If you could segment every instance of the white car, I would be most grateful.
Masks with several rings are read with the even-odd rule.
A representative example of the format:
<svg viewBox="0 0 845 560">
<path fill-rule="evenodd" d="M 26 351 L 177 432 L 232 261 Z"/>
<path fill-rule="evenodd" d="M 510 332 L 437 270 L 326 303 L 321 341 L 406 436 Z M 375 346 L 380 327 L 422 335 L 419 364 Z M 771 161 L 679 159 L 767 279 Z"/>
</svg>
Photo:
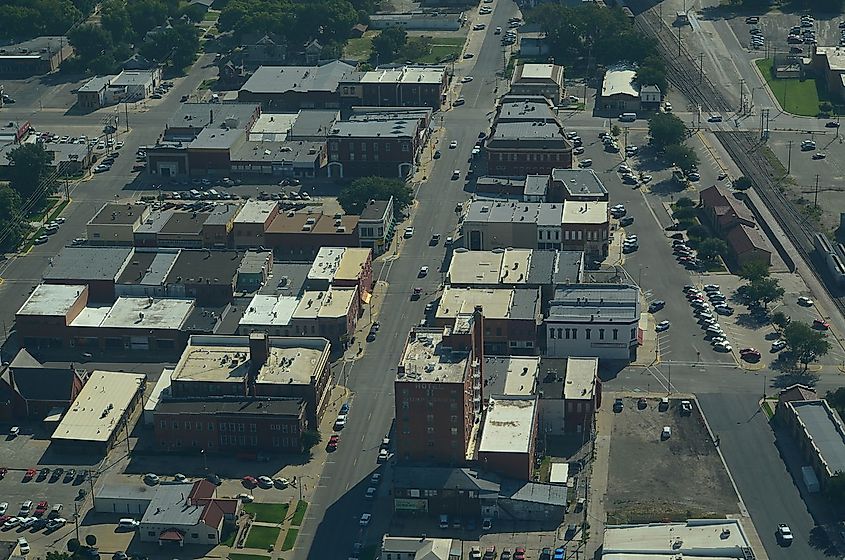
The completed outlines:
<svg viewBox="0 0 845 560">
<path fill-rule="evenodd" d="M 791 544 L 794 538 L 790 527 L 786 524 L 782 523 L 778 525 L 778 530 L 777 534 L 778 538 L 782 545 L 787 546 Z"/>
<path fill-rule="evenodd" d="M 409 227 L 405 228 L 403 236 L 407 239 L 413 237 L 414 233 L 414 228 L 412 227 Z"/>
<path fill-rule="evenodd" d="M 814 305 L 814 301 L 808 297 L 804 296 L 802 296 L 798 298 L 798 304 L 800 305 L 809 307 Z"/>
<path fill-rule="evenodd" d="M 459 143 L 455 140 L 454 140 L 450 142 L 449 147 L 450 149 L 454 149 L 457 148 L 458 144 Z"/>
<path fill-rule="evenodd" d="M 8 502 L 3 502 L 1 503 L 0 504 L 0 515 L 4 515 L 6 512 L 8 508 Z"/>
<path fill-rule="evenodd" d="M 780 351 L 784 349 L 787 345 L 786 341 L 784 340 L 778 340 L 774 342 L 773 343 L 771 347 L 771 352 L 775 353 Z"/>
<path fill-rule="evenodd" d="M 25 537 L 19 537 L 17 540 L 17 544 L 19 548 L 21 554 L 25 555 L 29 553 L 31 549 L 29 544 Z"/>
<path fill-rule="evenodd" d="M 144 479 L 147 483 L 151 485 L 155 485 L 159 483 L 160 479 L 157 474 L 151 473 L 146 473 L 148 474 L 144 475 Z"/>
<path fill-rule="evenodd" d="M 368 513 L 363 513 L 360 518 L 359 525 L 362 527 L 367 527 L 371 521 L 372 515 Z"/>
<path fill-rule="evenodd" d="M 419 277 L 423 277 L 427 276 L 429 270 L 429 266 L 422 266 L 419 271 L 418 275 Z"/>
<path fill-rule="evenodd" d="M 672 433 L 671 428 L 670 426 L 665 426 L 662 428 L 661 435 L 661 439 L 664 440 L 671 438 Z"/>
<path fill-rule="evenodd" d="M 618 170 L 622 173 L 630 173 L 631 169 L 628 165 L 623 163 L 624 164 L 619 165 Z"/>
<path fill-rule="evenodd" d="M 583 168 L 592 166 L 593 161 L 590 159 L 584 159 L 579 162 L 579 167 Z"/>
<path fill-rule="evenodd" d="M 725 342 L 721 342 L 714 345 L 714 349 L 721 352 L 730 352 L 732 351 L 732 347 L 729 343 Z"/>
<path fill-rule="evenodd" d="M 578 146 L 580 147 L 575 147 L 573 150 L 573 154 L 575 155 L 579 155 L 583 154 L 585 150 L 583 146 Z"/>
<path fill-rule="evenodd" d="M 273 480 L 271 477 L 267 476 L 260 476 L 257 478 L 259 486 L 266 488 L 269 488 L 273 486 Z"/>
<path fill-rule="evenodd" d="M 254 496 L 250 494 L 246 493 L 241 493 L 236 496 L 237 499 L 244 503 L 250 503 L 254 501 Z"/>
<path fill-rule="evenodd" d="M 336 419 L 334 426 L 337 429 L 343 429 L 345 426 L 347 422 L 347 415 L 343 414 L 340 414 Z"/>
<path fill-rule="evenodd" d="M 473 30 L 477 31 L 479 30 L 483 30 L 486 28 L 486 24 L 482 23 L 478 23 L 480 24 L 476 24 L 473 26 Z"/>
<path fill-rule="evenodd" d="M 666 320 L 665 320 L 658 323 L 657 324 L 655 328 L 657 333 L 658 332 L 662 332 L 668 330 L 670 327 L 670 322 Z"/>
<path fill-rule="evenodd" d="M 468 83 L 472 81 L 473 81 L 474 78 L 471 76 L 466 76 L 461 79 L 461 83 Z"/>
</svg>

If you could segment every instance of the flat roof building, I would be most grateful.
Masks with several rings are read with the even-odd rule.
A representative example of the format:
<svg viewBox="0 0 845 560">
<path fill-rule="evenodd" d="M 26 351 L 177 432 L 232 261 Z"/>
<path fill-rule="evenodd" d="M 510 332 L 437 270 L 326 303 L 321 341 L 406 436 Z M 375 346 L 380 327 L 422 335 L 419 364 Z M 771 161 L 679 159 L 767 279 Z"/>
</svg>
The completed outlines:
<svg viewBox="0 0 845 560">
<path fill-rule="evenodd" d="M 40 36 L 29 40 L 0 48 L 0 78 L 25 78 L 49 73 L 58 69 L 61 63 L 73 54 L 73 49 L 67 37 L 61 36 Z"/>
<path fill-rule="evenodd" d="M 517 64 L 514 71 L 510 87 L 510 94 L 525 95 L 541 95 L 547 98 L 556 106 L 560 103 L 564 93 L 565 86 L 564 81 L 565 72 L 563 65 L 535 63 Z"/>
<path fill-rule="evenodd" d="M 488 399 L 486 412 L 482 425 L 482 431 L 478 449 L 478 460 L 487 469 L 507 477 L 523 480 L 531 480 L 537 425 L 537 402 L 535 396 L 495 396 Z"/>
<path fill-rule="evenodd" d="M 593 169 L 565 169 L 557 168 L 552 170 L 550 177 L 550 187 L 553 192 L 552 196 L 554 201 L 609 201 L 609 192 Z"/>
<path fill-rule="evenodd" d="M 106 203 L 87 224 L 87 236 L 88 242 L 94 245 L 133 245 L 133 232 L 147 219 L 151 208 L 147 205 L 127 203 Z"/>
<path fill-rule="evenodd" d="M 825 399 L 795 400 L 784 402 L 778 409 L 778 419 L 790 429 L 791 434 L 798 440 L 800 449 L 805 459 L 814 470 L 823 488 L 827 485 L 832 477 L 839 472 L 845 472 L 845 426 L 840 416 Z"/>
<path fill-rule="evenodd" d="M 146 378 L 145 374 L 101 371 L 94 371 L 91 375 L 51 436 L 51 442 L 65 451 L 102 455 L 108 452 L 115 444 L 118 437 L 126 435 L 132 429 L 130 425 L 134 410 L 142 401 Z"/>
<path fill-rule="evenodd" d="M 241 88 L 238 93 L 238 100 L 242 102 L 261 102 L 266 109 L 291 111 L 304 108 L 329 109 L 340 107 L 339 83 L 350 79 L 357 74 L 355 66 L 336 60 L 319 66 L 262 66 L 257 69 Z"/>
<path fill-rule="evenodd" d="M 753 558 L 752 549 L 741 523 L 738 519 L 709 519 L 699 520 L 692 519 L 679 523 L 654 523 L 639 525 L 608 525 L 605 529 L 601 560 L 664 560 L 681 555 L 685 558 L 712 558 L 721 560 Z"/>
</svg>

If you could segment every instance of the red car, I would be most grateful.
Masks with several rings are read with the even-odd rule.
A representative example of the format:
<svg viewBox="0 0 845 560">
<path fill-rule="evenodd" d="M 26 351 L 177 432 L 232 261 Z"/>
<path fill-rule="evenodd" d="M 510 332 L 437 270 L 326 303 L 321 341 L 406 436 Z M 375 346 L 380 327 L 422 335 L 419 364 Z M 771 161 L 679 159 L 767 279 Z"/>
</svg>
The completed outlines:
<svg viewBox="0 0 845 560">
<path fill-rule="evenodd" d="M 525 552 L 526 554 L 525 548 L 520 546 L 521 547 L 516 547 L 513 557 L 513 560 L 525 560 Z"/>
<path fill-rule="evenodd" d="M 28 469 L 27 470 L 23 478 L 23 481 L 26 482 L 30 481 L 36 474 L 36 470 L 32 468 Z"/>
<path fill-rule="evenodd" d="M 327 445 L 328 449 L 332 451 L 337 449 L 337 448 L 339 444 L 339 437 L 337 434 L 333 434 L 330 438 Z"/>
<path fill-rule="evenodd" d="M 829 323 L 823 320 L 819 319 L 815 319 L 813 322 L 813 327 L 817 329 L 824 330 L 828 330 L 830 327 Z"/>
<path fill-rule="evenodd" d="M 242 481 L 244 485 L 249 487 L 252 488 L 256 487 L 258 483 L 258 481 L 255 477 L 251 476 L 247 476 L 243 477 Z"/>
<path fill-rule="evenodd" d="M 49 506 L 47 501 L 46 500 L 38 502 L 34 514 L 37 518 L 44 514 L 47 510 Z"/>
</svg>

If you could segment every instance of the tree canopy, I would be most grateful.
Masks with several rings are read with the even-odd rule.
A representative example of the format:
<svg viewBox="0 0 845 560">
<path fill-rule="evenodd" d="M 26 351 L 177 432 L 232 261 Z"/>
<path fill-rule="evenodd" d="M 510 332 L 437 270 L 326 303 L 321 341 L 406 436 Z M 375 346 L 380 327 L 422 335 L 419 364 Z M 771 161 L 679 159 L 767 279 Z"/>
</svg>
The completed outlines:
<svg viewBox="0 0 845 560">
<path fill-rule="evenodd" d="M 840 387 L 833 391 L 828 391 L 825 396 L 825 398 L 831 406 L 839 412 L 840 416 L 845 416 L 845 387 Z"/>
<path fill-rule="evenodd" d="M 727 245 L 725 241 L 717 238 L 708 238 L 703 240 L 698 244 L 697 249 L 698 256 L 705 261 L 714 261 L 718 256 L 723 255 L 727 252 Z"/>
<path fill-rule="evenodd" d="M 324 43 L 343 42 L 348 38 L 350 30 L 360 19 L 359 11 L 373 8 L 368 1 L 354 2 L 347 0 L 230 0 L 221 13 L 217 26 L 223 31 L 232 31 L 237 39 L 241 39 L 247 35 L 271 33 L 293 44 L 300 44 L 314 37 Z"/>
<path fill-rule="evenodd" d="M 761 261 L 753 261 L 744 265 L 739 272 L 739 277 L 750 282 L 757 281 L 770 276 L 769 265 Z"/>
<path fill-rule="evenodd" d="M 783 329 L 783 338 L 787 344 L 787 348 L 791 356 L 796 360 L 804 364 L 805 371 L 809 363 L 828 353 L 832 346 L 823 333 L 813 329 L 808 324 L 797 321 L 792 321 Z"/>
<path fill-rule="evenodd" d="M 402 27 L 393 26 L 383 30 L 376 36 L 372 40 L 373 51 L 377 54 L 381 62 L 387 62 L 392 61 L 406 44 L 407 40 L 407 33 Z"/>
<path fill-rule="evenodd" d="M 649 126 L 650 142 L 658 151 L 662 151 L 668 146 L 681 144 L 687 136 L 687 128 L 682 120 L 672 113 L 656 113 L 649 121 Z"/>
<path fill-rule="evenodd" d="M 5 185 L 0 187 L 0 233 L 0 251 L 10 251 L 17 248 L 27 230 L 26 224 L 26 220 L 22 219 L 20 215 L 21 201 L 20 196 L 11 188 Z"/>
<path fill-rule="evenodd" d="M 49 181 L 50 167 L 53 157 L 51 153 L 46 151 L 41 144 L 23 144 L 6 155 L 11 164 L 10 171 L 11 186 L 18 194 L 22 200 L 29 200 L 34 198 L 37 206 L 47 195 L 52 193 L 56 183 Z"/>
<path fill-rule="evenodd" d="M 199 36 L 197 28 L 193 24 L 183 21 L 175 21 L 172 26 L 150 35 L 146 38 L 140 48 L 140 54 L 151 60 L 160 63 L 167 63 L 174 67 L 180 69 L 192 64 L 199 48 Z"/>
<path fill-rule="evenodd" d="M 699 164 L 699 159 L 695 151 L 690 147 L 685 144 L 673 144 L 667 146 L 664 151 L 664 158 L 669 164 L 678 166 L 685 173 L 691 172 Z"/>
<path fill-rule="evenodd" d="M 10 40 L 22 40 L 41 35 L 64 35 L 74 23 L 82 19 L 85 14 L 91 9 L 87 3 L 80 3 L 78 7 L 72 0 L 4 0 L 0 5 L 0 38 Z"/>
<path fill-rule="evenodd" d="M 732 182 L 733 187 L 739 190 L 747 190 L 753 186 L 753 182 L 747 176 L 741 176 Z"/>
<path fill-rule="evenodd" d="M 356 180 L 349 186 L 341 190 L 338 196 L 338 201 L 345 212 L 349 214 L 360 214 L 370 200 L 388 200 L 392 195 L 394 199 L 394 209 L 397 213 L 403 210 L 413 202 L 413 191 L 408 184 L 401 180 L 379 177 L 363 177 Z"/>
</svg>

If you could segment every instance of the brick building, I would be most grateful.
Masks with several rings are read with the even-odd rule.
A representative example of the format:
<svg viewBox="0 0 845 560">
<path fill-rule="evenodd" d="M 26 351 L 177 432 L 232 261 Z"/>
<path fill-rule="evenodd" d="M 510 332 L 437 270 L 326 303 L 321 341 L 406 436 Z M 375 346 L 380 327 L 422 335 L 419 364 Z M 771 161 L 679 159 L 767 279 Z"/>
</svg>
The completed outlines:
<svg viewBox="0 0 845 560">
<path fill-rule="evenodd" d="M 481 437 L 478 448 L 478 462 L 484 469 L 502 476 L 522 480 L 531 480 L 534 463 L 534 454 L 538 423 L 538 409 L 536 396 L 498 396 L 489 398 L 481 430 Z"/>
<path fill-rule="evenodd" d="M 87 375 L 83 370 L 77 370 L 71 363 L 64 366 L 48 366 L 38 361 L 25 349 L 20 349 L 10 364 L 0 369 L 0 419 L 11 422 L 26 419 L 43 420 L 56 409 L 67 409 L 76 398 L 84 385 Z"/>
<path fill-rule="evenodd" d="M 280 213 L 275 217 L 265 231 L 265 247 L 274 251 L 274 255 L 280 260 L 312 261 L 322 247 L 358 247 L 358 216 L 340 214 L 330 215 L 310 209 L 308 211 Z"/>
<path fill-rule="evenodd" d="M 264 245 L 264 235 L 266 230 L 279 213 L 279 206 L 277 202 L 271 201 L 250 200 L 245 203 L 236 216 L 233 222 L 232 236 L 235 248 L 246 247 L 258 247 Z"/>
<path fill-rule="evenodd" d="M 563 203 L 564 208 L 561 229 L 562 242 L 561 247 L 565 250 L 572 250 L 583 251 L 587 257 L 593 260 L 601 260 L 608 254 L 609 242 L 610 219 L 608 209 L 608 201 L 586 201 L 568 200 Z"/>
<path fill-rule="evenodd" d="M 443 101 L 448 82 L 448 74 L 445 67 L 419 66 L 403 66 L 394 68 L 378 68 L 353 77 L 356 79 L 341 82 L 339 88 L 342 104 L 347 107 L 357 106 L 386 107 L 429 107 L 433 109 L 439 109 Z"/>
<path fill-rule="evenodd" d="M 461 465 L 475 453 L 470 444 L 478 427 L 482 412 L 483 386 L 482 380 L 484 356 L 483 343 L 484 317 L 479 307 L 471 313 L 462 315 L 452 329 L 414 328 L 410 333 L 397 369 L 394 392 L 395 396 L 395 430 L 396 454 L 400 461 Z"/>
</svg>

